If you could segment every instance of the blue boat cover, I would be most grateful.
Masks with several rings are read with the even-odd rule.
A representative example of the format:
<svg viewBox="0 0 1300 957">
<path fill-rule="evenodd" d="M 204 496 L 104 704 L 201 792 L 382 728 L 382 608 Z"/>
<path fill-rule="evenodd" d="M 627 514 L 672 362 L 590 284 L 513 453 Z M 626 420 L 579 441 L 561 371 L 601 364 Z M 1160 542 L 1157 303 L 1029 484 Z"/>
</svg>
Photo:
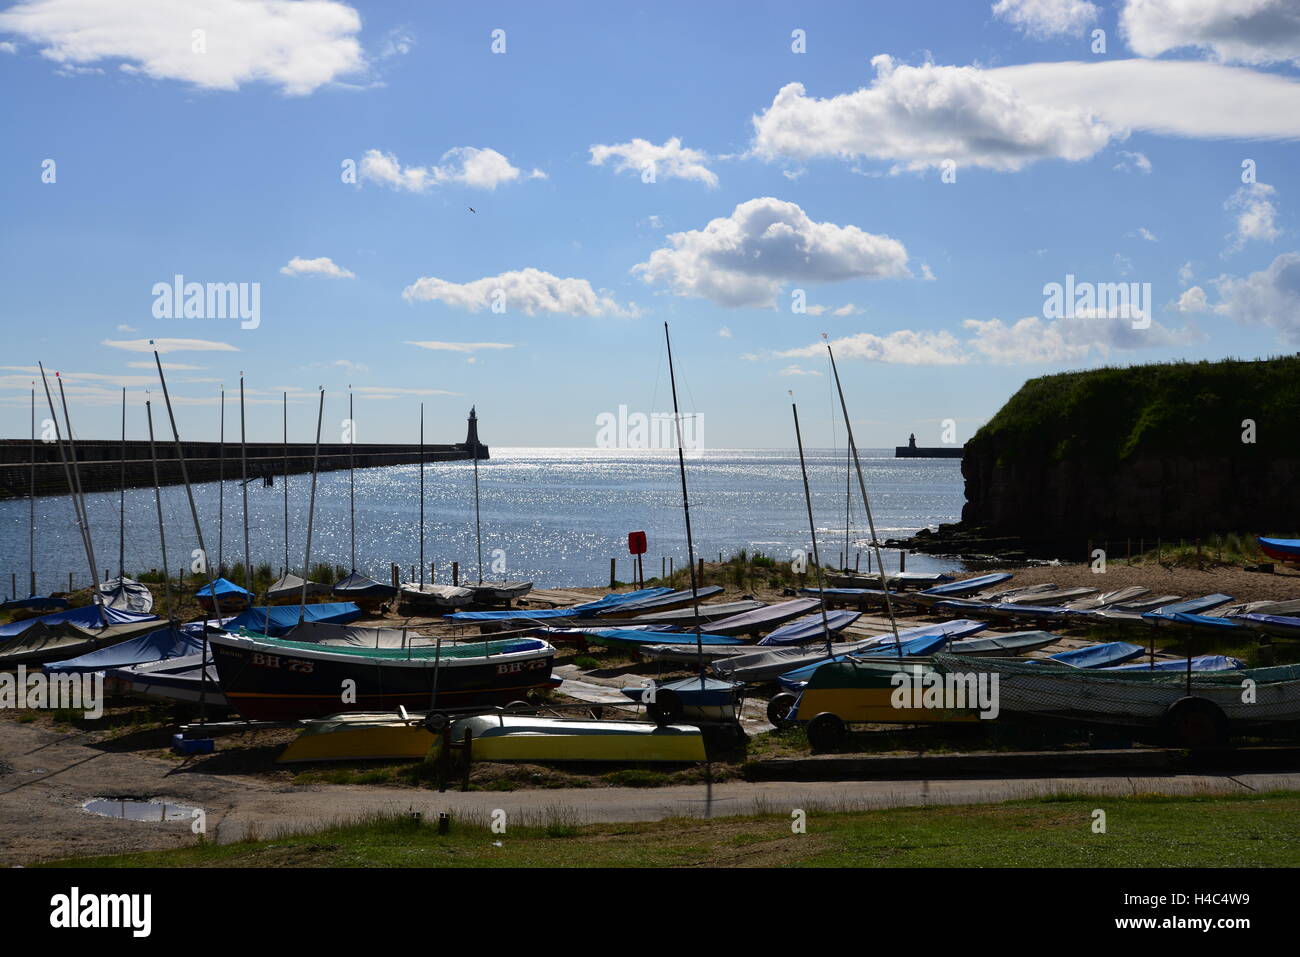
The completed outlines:
<svg viewBox="0 0 1300 957">
<path fill-rule="evenodd" d="M 1071 665 L 1078 668 L 1095 669 L 1124 663 L 1143 654 L 1145 650 L 1139 646 L 1123 642 L 1110 642 L 1056 654 L 1045 660 Z"/>
<path fill-rule="evenodd" d="M 92 672 L 170 659 L 199 653 L 203 650 L 202 622 L 195 625 L 162 628 L 72 659 L 46 664 L 43 670 L 48 673 L 69 673 Z"/>
<path fill-rule="evenodd" d="M 228 595 L 240 595 L 252 597 L 253 593 L 224 578 L 218 578 L 213 582 L 204 586 L 195 593 L 197 597 L 212 597 L 214 588 L 218 598 Z"/>
<path fill-rule="evenodd" d="M 656 684 L 656 691 L 672 690 L 679 698 L 687 707 L 723 706 L 734 703 L 738 690 L 743 686 L 743 682 L 724 681 L 713 677 L 704 676 L 687 678 Z M 640 702 L 646 689 L 644 686 L 630 686 L 620 689 L 623 694 L 634 701 Z"/>
<path fill-rule="evenodd" d="M 797 691 L 803 687 L 816 669 L 827 663 L 844 661 L 849 658 L 878 657 L 909 657 L 924 656 L 937 650 L 950 640 L 950 636 L 942 633 L 932 633 L 902 641 L 898 644 L 891 640 L 878 646 L 871 646 L 867 649 L 813 663 L 780 675 L 777 680 L 785 691 Z"/>
<path fill-rule="evenodd" d="M 981 576 L 935 586 L 923 590 L 918 594 L 953 596 L 973 593 L 1009 580 L 1014 576 L 1009 573 L 992 573 Z"/>
<path fill-rule="evenodd" d="M 1169 620 L 1179 624 L 1214 630 L 1229 631 L 1245 627 L 1239 622 L 1225 618 L 1187 613 L 1176 613 Z"/>
<path fill-rule="evenodd" d="M 350 623 L 361 617 L 361 609 L 353 602 L 314 603 L 303 606 L 292 605 L 260 606 L 249 609 L 231 620 L 225 626 L 225 630 L 237 634 L 241 629 L 273 637 L 280 637 L 298 625 L 300 610 L 304 621 L 338 624 Z"/>
<path fill-rule="evenodd" d="M 0 626 L 0 641 L 20 635 L 38 622 L 50 625 L 69 623 L 86 627 L 98 627 L 104 619 L 111 625 L 151 620 L 157 620 L 158 616 L 151 613 L 137 613 L 117 610 L 105 607 L 101 619 L 101 607 L 96 605 L 88 605 Z"/>
<path fill-rule="evenodd" d="M 650 597 L 667 594 L 673 590 L 664 586 L 621 594 L 611 593 L 597 600 L 579 605 L 562 608 L 529 610 L 519 609 L 492 611 L 450 613 L 443 616 L 444 620 L 455 622 L 469 622 L 511 620 L 543 620 L 553 618 L 564 618 L 581 617 Z"/>
<path fill-rule="evenodd" d="M 1245 667 L 1245 663 L 1233 657 L 1218 655 L 1205 655 L 1191 658 L 1191 667 L 1193 672 L 1210 672 L 1240 670 Z M 1135 671 L 1148 670 L 1186 672 L 1188 664 L 1187 658 L 1168 660 L 1161 660 L 1154 663 L 1144 662 L 1112 666 L 1100 669 L 1110 671 Z"/>
<path fill-rule="evenodd" d="M 1166 618 L 1172 620 L 1179 614 L 1197 614 L 1228 603 L 1233 600 L 1231 596 L 1218 593 L 1169 604 L 1145 613 L 1141 617 L 1148 619 Z"/>
<path fill-rule="evenodd" d="M 764 646 L 803 644 L 825 638 L 825 633 L 821 612 L 791 622 L 774 630 L 756 644 Z M 861 617 L 861 613 L 847 610 L 828 611 L 826 613 L 826 625 L 833 634 L 839 632 Z"/>
<path fill-rule="evenodd" d="M 595 643 L 604 643 L 632 647 L 644 645 L 741 645 L 748 644 L 744 638 L 701 633 L 698 637 L 692 632 L 668 632 L 645 630 L 613 628 L 609 629 L 591 629 L 586 632 L 587 639 Z"/>
</svg>

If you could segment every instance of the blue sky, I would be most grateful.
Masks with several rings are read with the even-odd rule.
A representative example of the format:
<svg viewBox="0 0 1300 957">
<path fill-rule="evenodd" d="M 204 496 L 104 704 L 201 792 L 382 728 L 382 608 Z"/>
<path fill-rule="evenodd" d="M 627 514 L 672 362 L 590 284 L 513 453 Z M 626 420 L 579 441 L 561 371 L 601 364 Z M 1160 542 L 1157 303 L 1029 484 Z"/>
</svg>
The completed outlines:
<svg viewBox="0 0 1300 957">
<path fill-rule="evenodd" d="M 318 386 L 327 389 L 327 440 L 357 387 L 358 440 L 414 440 L 422 400 L 430 442 L 460 440 L 467 408 L 476 404 L 489 445 L 592 446 L 601 412 L 668 410 L 661 323 L 671 323 L 685 409 L 704 413 L 708 447 L 791 446 L 788 389 L 795 389 L 810 444 L 840 442 L 820 334 L 835 343 L 861 445 L 938 444 L 942 419 L 954 419 L 963 441 L 1030 376 L 1094 365 L 1292 353 L 1300 342 L 1300 265 L 1293 208 L 1300 189 L 1300 14 L 1286 0 L 1003 0 L 991 3 L 500 3 L 485 5 L 136 0 L 102 5 L 30 0 L 0 6 L 0 191 L 4 345 L 0 371 L 0 435 L 25 437 L 30 366 L 64 371 L 78 434 L 115 436 L 121 386 L 135 407 L 154 382 L 145 341 L 162 341 L 184 437 L 216 437 L 218 389 L 248 377 L 250 439 L 278 439 L 280 389 L 290 389 L 293 437 L 310 438 Z M 227 318 L 156 318 L 154 287 L 181 273 L 189 283 L 259 283 L 257 327 Z M 1060 319 L 1044 315 L 1044 286 L 1070 274 L 1085 283 L 1151 283 L 1145 328 L 1109 310 Z M 144 435 L 138 410 L 128 431 Z"/>
</svg>

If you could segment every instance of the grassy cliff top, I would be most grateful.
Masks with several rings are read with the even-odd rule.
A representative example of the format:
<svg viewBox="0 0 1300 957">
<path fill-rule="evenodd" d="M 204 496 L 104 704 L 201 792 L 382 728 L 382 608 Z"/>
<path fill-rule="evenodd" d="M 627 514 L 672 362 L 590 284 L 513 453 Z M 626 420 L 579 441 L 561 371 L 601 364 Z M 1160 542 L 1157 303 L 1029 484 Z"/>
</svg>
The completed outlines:
<svg viewBox="0 0 1300 957">
<path fill-rule="evenodd" d="M 1058 374 L 1029 379 L 967 444 L 968 452 L 994 454 L 1003 462 L 1030 459 L 1053 461 L 1085 459 L 1092 463 L 1118 462 L 1140 454 L 1198 453 L 1212 456 L 1297 455 L 1296 435 L 1300 432 L 1300 355 L 1258 360 L 1233 360 L 1166 363 Z M 1243 420 L 1254 419 L 1257 439 L 1253 445 L 1242 442 Z"/>
</svg>

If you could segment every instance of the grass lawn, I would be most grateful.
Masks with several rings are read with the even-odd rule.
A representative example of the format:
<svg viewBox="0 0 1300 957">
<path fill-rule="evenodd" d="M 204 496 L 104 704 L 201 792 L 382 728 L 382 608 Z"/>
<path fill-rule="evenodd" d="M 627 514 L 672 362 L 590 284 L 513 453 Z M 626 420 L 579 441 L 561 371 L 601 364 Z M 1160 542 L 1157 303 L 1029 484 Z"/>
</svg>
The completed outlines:
<svg viewBox="0 0 1300 957">
<path fill-rule="evenodd" d="M 1281 792 L 1237 797 L 1066 797 L 981 805 L 808 813 L 806 834 L 792 834 L 791 817 L 772 815 L 712 820 L 676 819 L 656 823 L 576 825 L 562 821 L 495 834 L 481 823 L 453 822 L 449 835 L 439 836 L 432 824 L 389 816 L 306 835 L 56 862 L 48 866 L 109 867 L 401 867 L 848 866 L 1077 867 L 1300 866 L 1300 792 Z M 1093 811 L 1106 811 L 1106 833 L 1093 832 Z"/>
</svg>

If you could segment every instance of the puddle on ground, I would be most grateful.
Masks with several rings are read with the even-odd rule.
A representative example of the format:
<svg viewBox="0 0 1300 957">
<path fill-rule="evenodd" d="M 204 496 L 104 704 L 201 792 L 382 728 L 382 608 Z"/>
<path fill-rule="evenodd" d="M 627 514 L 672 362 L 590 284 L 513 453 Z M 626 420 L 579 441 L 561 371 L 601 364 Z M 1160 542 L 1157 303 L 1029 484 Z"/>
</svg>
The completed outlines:
<svg viewBox="0 0 1300 957">
<path fill-rule="evenodd" d="M 85 810 L 98 815 L 119 819 L 159 823 L 171 821 L 190 821 L 196 808 L 184 805 L 137 799 L 107 798 L 94 798 L 81 805 Z"/>
</svg>

